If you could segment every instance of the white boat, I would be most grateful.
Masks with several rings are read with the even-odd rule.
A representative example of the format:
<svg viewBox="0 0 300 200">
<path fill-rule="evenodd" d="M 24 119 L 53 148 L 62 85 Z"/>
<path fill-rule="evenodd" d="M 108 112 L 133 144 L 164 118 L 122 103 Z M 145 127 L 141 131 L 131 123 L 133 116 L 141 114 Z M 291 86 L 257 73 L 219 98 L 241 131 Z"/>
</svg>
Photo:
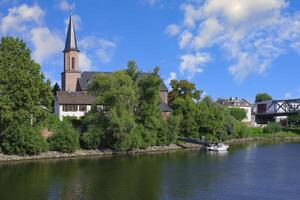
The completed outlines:
<svg viewBox="0 0 300 200">
<path fill-rule="evenodd" d="M 228 151 L 226 150 L 230 147 L 229 146 L 222 143 L 217 143 L 219 144 L 211 144 L 207 147 L 206 148 L 207 150 L 212 151 Z"/>
</svg>

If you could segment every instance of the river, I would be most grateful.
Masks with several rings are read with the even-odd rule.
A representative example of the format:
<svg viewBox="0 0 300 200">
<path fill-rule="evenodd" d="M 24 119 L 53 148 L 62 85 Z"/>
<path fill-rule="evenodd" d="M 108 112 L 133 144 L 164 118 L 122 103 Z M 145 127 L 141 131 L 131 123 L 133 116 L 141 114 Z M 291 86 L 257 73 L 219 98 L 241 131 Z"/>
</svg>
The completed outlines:
<svg viewBox="0 0 300 200">
<path fill-rule="evenodd" d="M 231 146 L 227 153 L 213 153 L 196 150 L 181 150 L 174 152 L 162 154 L 108 157 L 104 158 L 82 158 L 62 160 L 54 160 L 8 163 L 0 163 L 0 200 L 29 200 L 64 199 L 68 200 L 81 199 L 91 200 L 95 199 L 150 200 L 162 199 L 171 200 L 192 199 L 219 200 L 254 200 L 258 199 L 271 200 L 300 200 L 300 143 L 268 144 L 245 144 Z"/>
</svg>

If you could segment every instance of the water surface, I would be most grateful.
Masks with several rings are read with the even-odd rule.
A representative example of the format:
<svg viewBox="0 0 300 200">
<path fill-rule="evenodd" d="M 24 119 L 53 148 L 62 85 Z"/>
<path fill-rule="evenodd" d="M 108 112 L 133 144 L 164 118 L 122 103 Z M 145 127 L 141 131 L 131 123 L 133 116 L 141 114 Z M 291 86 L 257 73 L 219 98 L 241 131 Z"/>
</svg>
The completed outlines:
<svg viewBox="0 0 300 200">
<path fill-rule="evenodd" d="M 285 199 L 294 200 L 300 200 L 300 143 L 289 143 L 287 144 L 248 144 L 232 146 L 229 152 L 223 154 L 204 152 L 196 150 L 185 150 L 164 154 L 99 158 L 87 158 L 60 160 L 37 161 L 0 164 L 0 199 L 6 200 L 65 199 L 69 200 L 78 199 L 101 199 L 148 200 L 164 199 L 168 200 L 195 199 L 213 200 L 217 199 L 228 200 L 237 199 L 250 200 L 254 199 L 279 200 Z"/>
</svg>

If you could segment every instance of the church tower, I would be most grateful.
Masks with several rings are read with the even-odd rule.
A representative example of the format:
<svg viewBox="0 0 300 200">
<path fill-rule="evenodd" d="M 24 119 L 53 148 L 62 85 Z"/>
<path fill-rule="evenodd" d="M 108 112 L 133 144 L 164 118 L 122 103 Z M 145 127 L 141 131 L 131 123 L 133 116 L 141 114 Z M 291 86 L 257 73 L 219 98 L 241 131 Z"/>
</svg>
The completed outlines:
<svg viewBox="0 0 300 200">
<path fill-rule="evenodd" d="M 77 47 L 77 43 L 76 38 L 74 21 L 72 15 L 70 15 L 69 23 L 68 28 L 66 41 L 65 46 L 65 48 L 63 52 L 64 54 L 64 70 L 61 74 L 61 78 L 62 88 L 63 91 L 68 91 L 73 92 L 71 91 L 76 91 L 77 83 L 77 79 L 81 77 L 81 73 L 79 67 L 79 52 L 80 52 Z"/>
</svg>

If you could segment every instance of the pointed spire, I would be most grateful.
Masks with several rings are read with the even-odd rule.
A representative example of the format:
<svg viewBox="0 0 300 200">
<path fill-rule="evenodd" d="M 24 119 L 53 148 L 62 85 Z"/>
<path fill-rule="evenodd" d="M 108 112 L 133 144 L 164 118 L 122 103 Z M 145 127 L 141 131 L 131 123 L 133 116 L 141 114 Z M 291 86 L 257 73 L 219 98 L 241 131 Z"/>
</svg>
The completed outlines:
<svg viewBox="0 0 300 200">
<path fill-rule="evenodd" d="M 79 51 L 77 47 L 77 42 L 76 38 L 75 29 L 74 21 L 72 16 L 72 12 L 70 15 L 70 16 L 67 35 L 65 46 L 65 47 L 64 51 L 71 51 L 71 50 L 75 51 Z"/>
</svg>

